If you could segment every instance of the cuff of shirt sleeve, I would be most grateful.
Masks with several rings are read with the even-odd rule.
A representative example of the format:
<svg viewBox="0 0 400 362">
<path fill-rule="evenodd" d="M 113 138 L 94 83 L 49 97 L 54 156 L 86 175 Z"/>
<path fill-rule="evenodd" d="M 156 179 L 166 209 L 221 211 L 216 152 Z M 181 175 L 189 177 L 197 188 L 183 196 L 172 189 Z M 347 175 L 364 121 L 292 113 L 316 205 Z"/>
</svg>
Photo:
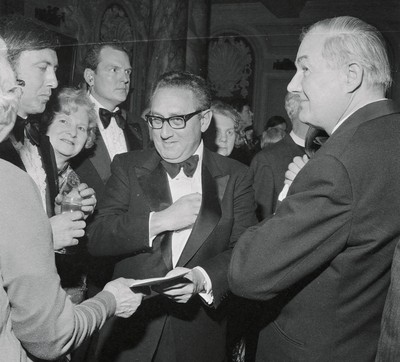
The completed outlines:
<svg viewBox="0 0 400 362">
<path fill-rule="evenodd" d="M 212 304 L 214 300 L 212 290 L 212 283 L 210 278 L 207 273 L 202 267 L 198 266 L 193 269 L 195 269 L 202 273 L 203 277 L 205 278 L 204 287 L 205 291 L 204 292 L 200 292 L 199 295 L 208 305 Z"/>
<path fill-rule="evenodd" d="M 149 234 L 149 247 L 152 247 L 153 242 L 156 236 L 157 235 L 151 236 L 150 230 L 151 220 L 151 219 L 153 215 L 156 212 L 152 211 L 154 212 L 150 212 L 149 217 L 149 222 L 148 226 Z"/>
</svg>

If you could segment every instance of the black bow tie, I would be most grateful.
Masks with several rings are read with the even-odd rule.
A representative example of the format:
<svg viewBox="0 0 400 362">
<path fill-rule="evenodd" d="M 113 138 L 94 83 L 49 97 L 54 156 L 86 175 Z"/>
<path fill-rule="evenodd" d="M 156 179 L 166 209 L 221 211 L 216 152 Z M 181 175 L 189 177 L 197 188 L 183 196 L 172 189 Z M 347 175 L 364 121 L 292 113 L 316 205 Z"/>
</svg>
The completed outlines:
<svg viewBox="0 0 400 362">
<path fill-rule="evenodd" d="M 124 118 L 120 109 L 114 112 L 110 112 L 109 110 L 103 108 L 99 108 L 99 113 L 100 119 L 102 123 L 105 130 L 109 125 L 112 117 L 114 117 L 118 126 L 122 129 L 126 128 L 125 127 L 126 122 Z"/>
<path fill-rule="evenodd" d="M 20 142 L 24 145 L 25 133 L 32 145 L 39 146 L 40 134 L 38 129 L 38 125 L 28 118 L 24 119 L 18 116 L 17 117 L 13 132 L 16 141 Z"/>
<path fill-rule="evenodd" d="M 170 163 L 164 160 L 161 161 L 162 164 L 166 171 L 173 180 L 179 173 L 182 167 L 184 172 L 187 177 L 193 177 L 195 171 L 197 167 L 199 156 L 197 155 L 193 155 L 184 161 L 179 163 Z"/>
</svg>

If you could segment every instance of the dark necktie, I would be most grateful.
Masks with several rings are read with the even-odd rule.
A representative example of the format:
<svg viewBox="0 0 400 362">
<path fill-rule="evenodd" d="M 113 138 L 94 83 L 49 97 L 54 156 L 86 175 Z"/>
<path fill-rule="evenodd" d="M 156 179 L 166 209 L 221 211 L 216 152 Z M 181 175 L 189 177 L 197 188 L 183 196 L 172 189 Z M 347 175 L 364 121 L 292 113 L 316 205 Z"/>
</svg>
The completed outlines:
<svg viewBox="0 0 400 362">
<path fill-rule="evenodd" d="M 126 128 L 125 127 L 126 121 L 122 115 L 122 113 L 120 109 L 114 112 L 110 112 L 109 110 L 103 108 L 99 108 L 99 113 L 100 119 L 102 123 L 105 130 L 109 125 L 112 117 L 114 117 L 118 126 L 122 129 Z"/>
<path fill-rule="evenodd" d="M 173 180 L 179 173 L 182 167 L 184 172 L 187 177 L 193 177 L 193 175 L 197 167 L 199 156 L 197 155 L 192 155 L 186 160 L 182 162 L 178 163 L 171 163 L 164 160 L 161 161 L 162 164 L 166 171 Z"/>
<path fill-rule="evenodd" d="M 18 116 L 17 117 L 13 132 L 16 141 L 20 142 L 24 145 L 25 133 L 32 145 L 39 145 L 40 136 L 37 124 L 33 122 L 29 118 L 25 119 Z"/>
</svg>

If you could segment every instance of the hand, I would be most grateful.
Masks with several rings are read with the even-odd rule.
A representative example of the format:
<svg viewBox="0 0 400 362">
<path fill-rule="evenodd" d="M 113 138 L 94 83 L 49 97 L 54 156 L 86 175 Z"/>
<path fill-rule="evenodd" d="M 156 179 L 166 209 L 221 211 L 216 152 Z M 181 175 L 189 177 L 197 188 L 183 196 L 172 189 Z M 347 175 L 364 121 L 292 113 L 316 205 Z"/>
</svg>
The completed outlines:
<svg viewBox="0 0 400 362">
<path fill-rule="evenodd" d="M 200 271 L 196 269 L 192 269 L 177 267 L 169 272 L 165 277 L 171 277 L 183 271 L 187 271 L 187 274 L 181 279 L 172 281 L 170 282 L 175 284 L 166 285 L 165 283 L 160 286 L 153 286 L 153 290 L 173 300 L 178 303 L 186 303 L 193 296 L 203 291 L 204 291 L 204 285 L 205 280 L 203 275 Z M 183 279 L 187 279 L 186 283 Z"/>
<path fill-rule="evenodd" d="M 300 170 L 302 169 L 309 160 L 308 156 L 306 155 L 301 156 L 303 157 L 297 156 L 293 159 L 293 162 L 289 164 L 288 169 L 285 174 L 285 179 L 284 183 L 290 186 Z"/>
<path fill-rule="evenodd" d="M 95 207 L 97 202 L 94 189 L 93 188 L 89 188 L 87 184 L 83 183 L 81 183 L 78 187 L 78 189 L 79 193 L 83 200 L 82 201 L 82 205 L 81 210 L 83 211 L 84 215 L 84 219 L 85 219 L 94 212 Z"/>
<path fill-rule="evenodd" d="M 190 227 L 195 223 L 200 209 L 202 197 L 198 192 L 183 196 L 179 199 L 168 208 L 159 212 L 156 212 L 152 215 L 150 227 L 150 233 L 152 237 L 162 232 L 169 230 L 175 231 Z"/>
<path fill-rule="evenodd" d="M 126 318 L 130 317 L 137 309 L 140 305 L 144 294 L 138 293 L 133 293 L 129 286 L 135 281 L 132 279 L 119 278 L 106 284 L 103 290 L 109 292 L 113 294 L 116 300 L 116 308 L 115 315 L 119 317 Z"/>
<path fill-rule="evenodd" d="M 83 213 L 80 211 L 75 211 L 73 212 L 56 215 L 50 218 L 51 225 L 53 237 L 53 244 L 54 250 L 59 250 L 65 247 L 76 245 L 80 242 L 76 239 L 85 235 L 84 229 L 86 225 L 85 221 L 83 221 Z"/>
</svg>

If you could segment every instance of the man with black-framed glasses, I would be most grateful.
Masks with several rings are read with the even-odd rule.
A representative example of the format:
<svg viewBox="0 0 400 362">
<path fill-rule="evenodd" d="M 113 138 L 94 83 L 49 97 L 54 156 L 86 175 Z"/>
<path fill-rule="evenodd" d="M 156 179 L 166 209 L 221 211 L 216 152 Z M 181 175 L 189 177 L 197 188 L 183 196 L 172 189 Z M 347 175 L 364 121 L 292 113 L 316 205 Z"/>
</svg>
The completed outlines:
<svg viewBox="0 0 400 362">
<path fill-rule="evenodd" d="M 226 333 L 225 309 L 228 303 L 221 302 L 228 297 L 227 271 L 233 246 L 243 231 L 256 222 L 253 193 L 246 166 L 207 150 L 202 143 L 202 134 L 209 126 L 212 115 L 210 108 L 211 96 L 204 79 L 187 72 L 172 72 L 162 75 L 152 93 L 150 111 L 146 116 L 154 140 L 155 150 L 138 151 L 116 156 L 111 166 L 112 174 L 108 182 L 95 219 L 89 231 L 89 251 L 96 256 L 117 256 L 119 260 L 114 271 L 114 277 L 127 276 L 137 279 L 172 276 L 182 272 L 184 276 L 167 285 L 158 286 L 143 304 L 136 317 L 124 323 L 115 320 L 112 327 L 100 337 L 102 343 L 98 350 L 99 359 L 110 361 L 186 361 L 225 361 Z"/>
</svg>

